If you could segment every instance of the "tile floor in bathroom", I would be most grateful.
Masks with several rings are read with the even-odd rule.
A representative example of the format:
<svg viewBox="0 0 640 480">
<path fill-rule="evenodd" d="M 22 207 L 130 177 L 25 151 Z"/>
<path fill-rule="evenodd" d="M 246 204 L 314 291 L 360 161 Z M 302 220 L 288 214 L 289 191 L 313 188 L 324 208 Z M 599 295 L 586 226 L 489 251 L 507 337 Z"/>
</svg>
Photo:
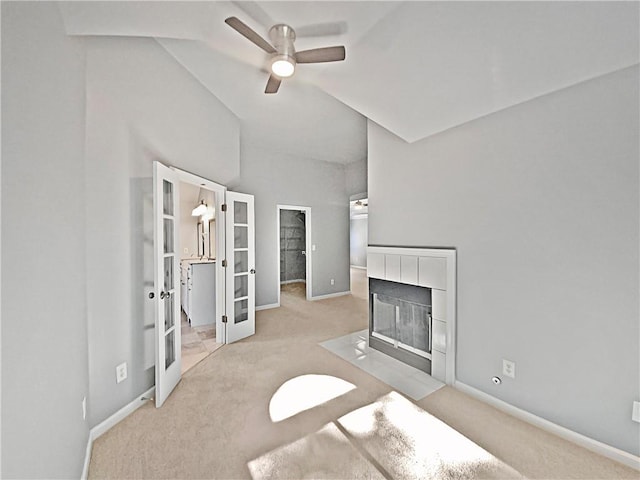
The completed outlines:
<svg viewBox="0 0 640 480">
<path fill-rule="evenodd" d="M 208 355 L 224 345 L 216 342 L 215 331 L 215 324 L 196 327 L 191 327 L 188 322 L 185 314 L 181 311 L 181 354 L 182 358 L 181 373 L 183 374 L 192 367 L 208 356 Z"/>
<path fill-rule="evenodd" d="M 320 343 L 321 346 L 384 382 L 398 391 L 415 400 L 419 400 L 441 388 L 444 384 L 426 373 L 376 350 L 372 349 L 368 346 L 368 330 L 363 330 Z"/>
</svg>

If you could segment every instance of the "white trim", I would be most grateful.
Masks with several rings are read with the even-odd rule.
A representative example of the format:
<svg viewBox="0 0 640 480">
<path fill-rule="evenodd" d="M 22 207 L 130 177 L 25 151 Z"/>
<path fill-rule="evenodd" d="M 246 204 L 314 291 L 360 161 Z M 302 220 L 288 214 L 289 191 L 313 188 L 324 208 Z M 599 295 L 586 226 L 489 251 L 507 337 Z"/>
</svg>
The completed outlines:
<svg viewBox="0 0 640 480">
<path fill-rule="evenodd" d="M 478 399 L 500 410 L 517 418 L 591 451 L 616 461 L 637 470 L 640 470 L 640 457 L 601 442 L 576 432 L 514 406 L 495 397 L 459 381 L 455 381 L 454 387 L 462 392 Z"/>
<path fill-rule="evenodd" d="M 352 265 L 350 265 L 350 268 L 365 270 L 367 269 L 367 267 Z"/>
<path fill-rule="evenodd" d="M 351 294 L 351 290 L 347 291 L 332 293 L 323 295 L 315 296 L 309 299 L 312 301 L 321 300 L 331 298 L 338 297 Z"/>
<path fill-rule="evenodd" d="M 81 480 L 87 480 L 93 442 L 136 410 L 144 405 L 145 401 L 150 401 L 155 392 L 155 385 L 136 398 L 99 424 L 90 429 L 87 441 L 84 463 Z"/>
<path fill-rule="evenodd" d="M 126 405 L 102 422 L 95 426 L 90 430 L 92 441 L 98 438 L 129 415 L 139 408 L 150 398 L 155 395 L 155 385 L 142 394 L 136 397 L 133 401 Z"/>
<path fill-rule="evenodd" d="M 410 247 L 379 246 L 374 246 L 370 245 L 366 248 L 368 253 L 396 254 L 399 255 L 413 255 L 448 258 L 454 256 L 456 251 L 454 247 L 432 248 Z"/>
<path fill-rule="evenodd" d="M 92 449 L 93 440 L 91 437 L 91 432 L 89 431 L 87 438 L 87 443 L 85 452 L 85 456 L 83 468 L 81 476 L 81 480 L 87 480 L 88 476 L 88 472 L 89 468 Z"/>
<path fill-rule="evenodd" d="M 273 304 L 269 304 L 258 306 L 256 306 L 255 310 L 258 311 L 271 309 L 280 307 L 280 304 L 278 303 L 271 303 Z"/>
<path fill-rule="evenodd" d="M 276 285 L 278 285 L 277 294 L 277 304 L 280 305 L 280 244 L 280 210 L 296 210 L 305 212 L 305 233 L 306 279 L 304 280 L 306 284 L 306 300 L 313 300 L 312 267 L 312 241 L 311 218 L 311 207 L 290 205 L 281 204 L 277 204 L 276 212 L 277 240 L 276 244 L 277 256 L 277 278 Z"/>
</svg>

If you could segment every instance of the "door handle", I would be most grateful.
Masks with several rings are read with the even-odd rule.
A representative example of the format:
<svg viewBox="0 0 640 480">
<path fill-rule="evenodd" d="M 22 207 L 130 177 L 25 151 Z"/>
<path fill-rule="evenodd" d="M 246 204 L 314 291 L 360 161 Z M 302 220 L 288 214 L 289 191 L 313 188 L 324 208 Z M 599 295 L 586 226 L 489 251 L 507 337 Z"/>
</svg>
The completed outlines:
<svg viewBox="0 0 640 480">
<path fill-rule="evenodd" d="M 254 274 L 256 273 L 255 269 L 252 268 L 249 272 L 250 274 Z"/>
<path fill-rule="evenodd" d="M 168 298 L 170 296 L 169 292 L 165 292 L 163 290 L 160 294 L 160 299 Z"/>
<path fill-rule="evenodd" d="M 155 298 L 155 294 L 154 292 L 150 292 L 148 296 L 149 296 L 150 300 L 151 299 Z"/>
</svg>

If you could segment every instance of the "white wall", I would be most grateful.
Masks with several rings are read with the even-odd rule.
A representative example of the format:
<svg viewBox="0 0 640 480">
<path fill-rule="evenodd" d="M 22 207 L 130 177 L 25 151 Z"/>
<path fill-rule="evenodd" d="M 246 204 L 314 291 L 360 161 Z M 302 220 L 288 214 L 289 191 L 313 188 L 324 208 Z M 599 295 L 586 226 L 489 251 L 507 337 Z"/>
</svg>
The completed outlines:
<svg viewBox="0 0 640 480">
<path fill-rule="evenodd" d="M 198 203 L 197 199 L 200 191 L 200 187 L 188 183 L 180 182 L 180 254 L 181 258 L 187 258 L 191 256 L 196 256 L 198 252 L 197 229 L 199 217 L 193 217 L 191 213 Z M 186 247 L 187 251 L 183 251 Z"/>
<path fill-rule="evenodd" d="M 631 68 L 549 94 L 409 145 L 370 121 L 369 127 L 369 243 L 378 245 L 453 246 L 458 250 L 458 297 L 457 378 L 465 383 L 558 424 L 636 455 L 640 454 L 640 425 L 631 420 L 632 401 L 638 399 L 640 373 L 639 326 L 639 234 L 638 67 Z M 501 374 L 501 359 L 516 361 L 516 380 L 503 377 L 503 385 L 494 387 L 490 377 Z"/>
<path fill-rule="evenodd" d="M 352 266 L 367 267 L 367 262 L 366 250 L 368 243 L 368 220 L 367 216 L 362 218 L 350 218 L 350 263 Z"/>
<path fill-rule="evenodd" d="M 80 478 L 89 426 L 82 418 L 81 401 L 89 392 L 85 287 L 86 283 L 84 229 L 84 87 L 85 53 L 81 41 L 66 37 L 57 7 L 51 3 L 2 2 L 2 302 L 2 478 Z"/>
<path fill-rule="evenodd" d="M 312 242 L 318 249 L 312 253 L 312 276 L 314 296 L 346 291 L 350 290 L 349 283 L 349 198 L 345 190 L 344 165 L 290 156 L 282 152 L 274 152 L 253 143 L 243 130 L 241 157 L 241 181 L 230 185 L 230 189 L 255 195 L 256 243 L 256 306 L 269 305 L 277 302 L 279 283 L 277 211 L 277 204 L 284 204 L 311 207 L 311 228 Z M 330 284 L 330 278 L 335 279 L 335 285 Z"/>
<path fill-rule="evenodd" d="M 105 419 L 154 384 L 153 359 L 153 303 L 147 297 L 153 277 L 152 234 L 152 160 L 156 159 L 224 184 L 239 174 L 239 123 L 235 116 L 171 57 L 154 40 L 126 38 L 87 38 L 87 148 L 86 186 L 89 193 L 87 208 L 87 276 L 91 393 L 90 419 L 92 426 Z M 115 366 L 126 360 L 130 377 L 119 385 L 115 381 Z"/>
</svg>

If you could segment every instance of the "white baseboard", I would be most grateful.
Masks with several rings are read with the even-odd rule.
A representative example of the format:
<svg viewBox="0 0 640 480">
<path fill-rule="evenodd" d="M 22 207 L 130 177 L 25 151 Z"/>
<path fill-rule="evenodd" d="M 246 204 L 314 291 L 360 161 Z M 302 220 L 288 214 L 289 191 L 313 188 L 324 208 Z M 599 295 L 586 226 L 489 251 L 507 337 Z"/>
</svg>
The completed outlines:
<svg viewBox="0 0 640 480">
<path fill-rule="evenodd" d="M 628 466 L 640 471 L 640 457 L 634 455 L 581 434 L 559 425 L 521 409 L 459 381 L 455 381 L 454 387 L 459 390 L 517 418 L 574 443 L 582 447 Z"/>
<path fill-rule="evenodd" d="M 86 450 L 85 451 L 85 456 L 82 474 L 81 476 L 81 480 L 87 480 L 90 461 L 93 441 L 91 437 L 91 432 L 89 432 L 87 440 Z"/>
<path fill-rule="evenodd" d="M 367 269 L 366 265 L 365 267 L 362 266 L 350 265 L 350 268 L 360 269 L 363 270 L 367 270 Z"/>
<path fill-rule="evenodd" d="M 123 407 L 105 420 L 92 428 L 89 432 L 82 475 L 81 480 L 87 480 L 89 467 L 93 442 L 102 435 L 125 418 L 143 405 L 144 405 L 145 401 L 153 396 L 155 392 L 155 386 L 154 386 L 136 398 L 131 402 Z"/>
<path fill-rule="evenodd" d="M 314 301 L 337 297 L 351 294 L 351 291 L 342 291 L 344 292 L 339 292 L 328 294 L 316 296 L 311 297 L 310 300 Z"/>
<path fill-rule="evenodd" d="M 258 306 L 256 306 L 255 309 L 257 311 L 265 310 L 275 308 L 281 307 L 279 303 L 271 303 L 273 304 L 269 304 Z"/>
</svg>

